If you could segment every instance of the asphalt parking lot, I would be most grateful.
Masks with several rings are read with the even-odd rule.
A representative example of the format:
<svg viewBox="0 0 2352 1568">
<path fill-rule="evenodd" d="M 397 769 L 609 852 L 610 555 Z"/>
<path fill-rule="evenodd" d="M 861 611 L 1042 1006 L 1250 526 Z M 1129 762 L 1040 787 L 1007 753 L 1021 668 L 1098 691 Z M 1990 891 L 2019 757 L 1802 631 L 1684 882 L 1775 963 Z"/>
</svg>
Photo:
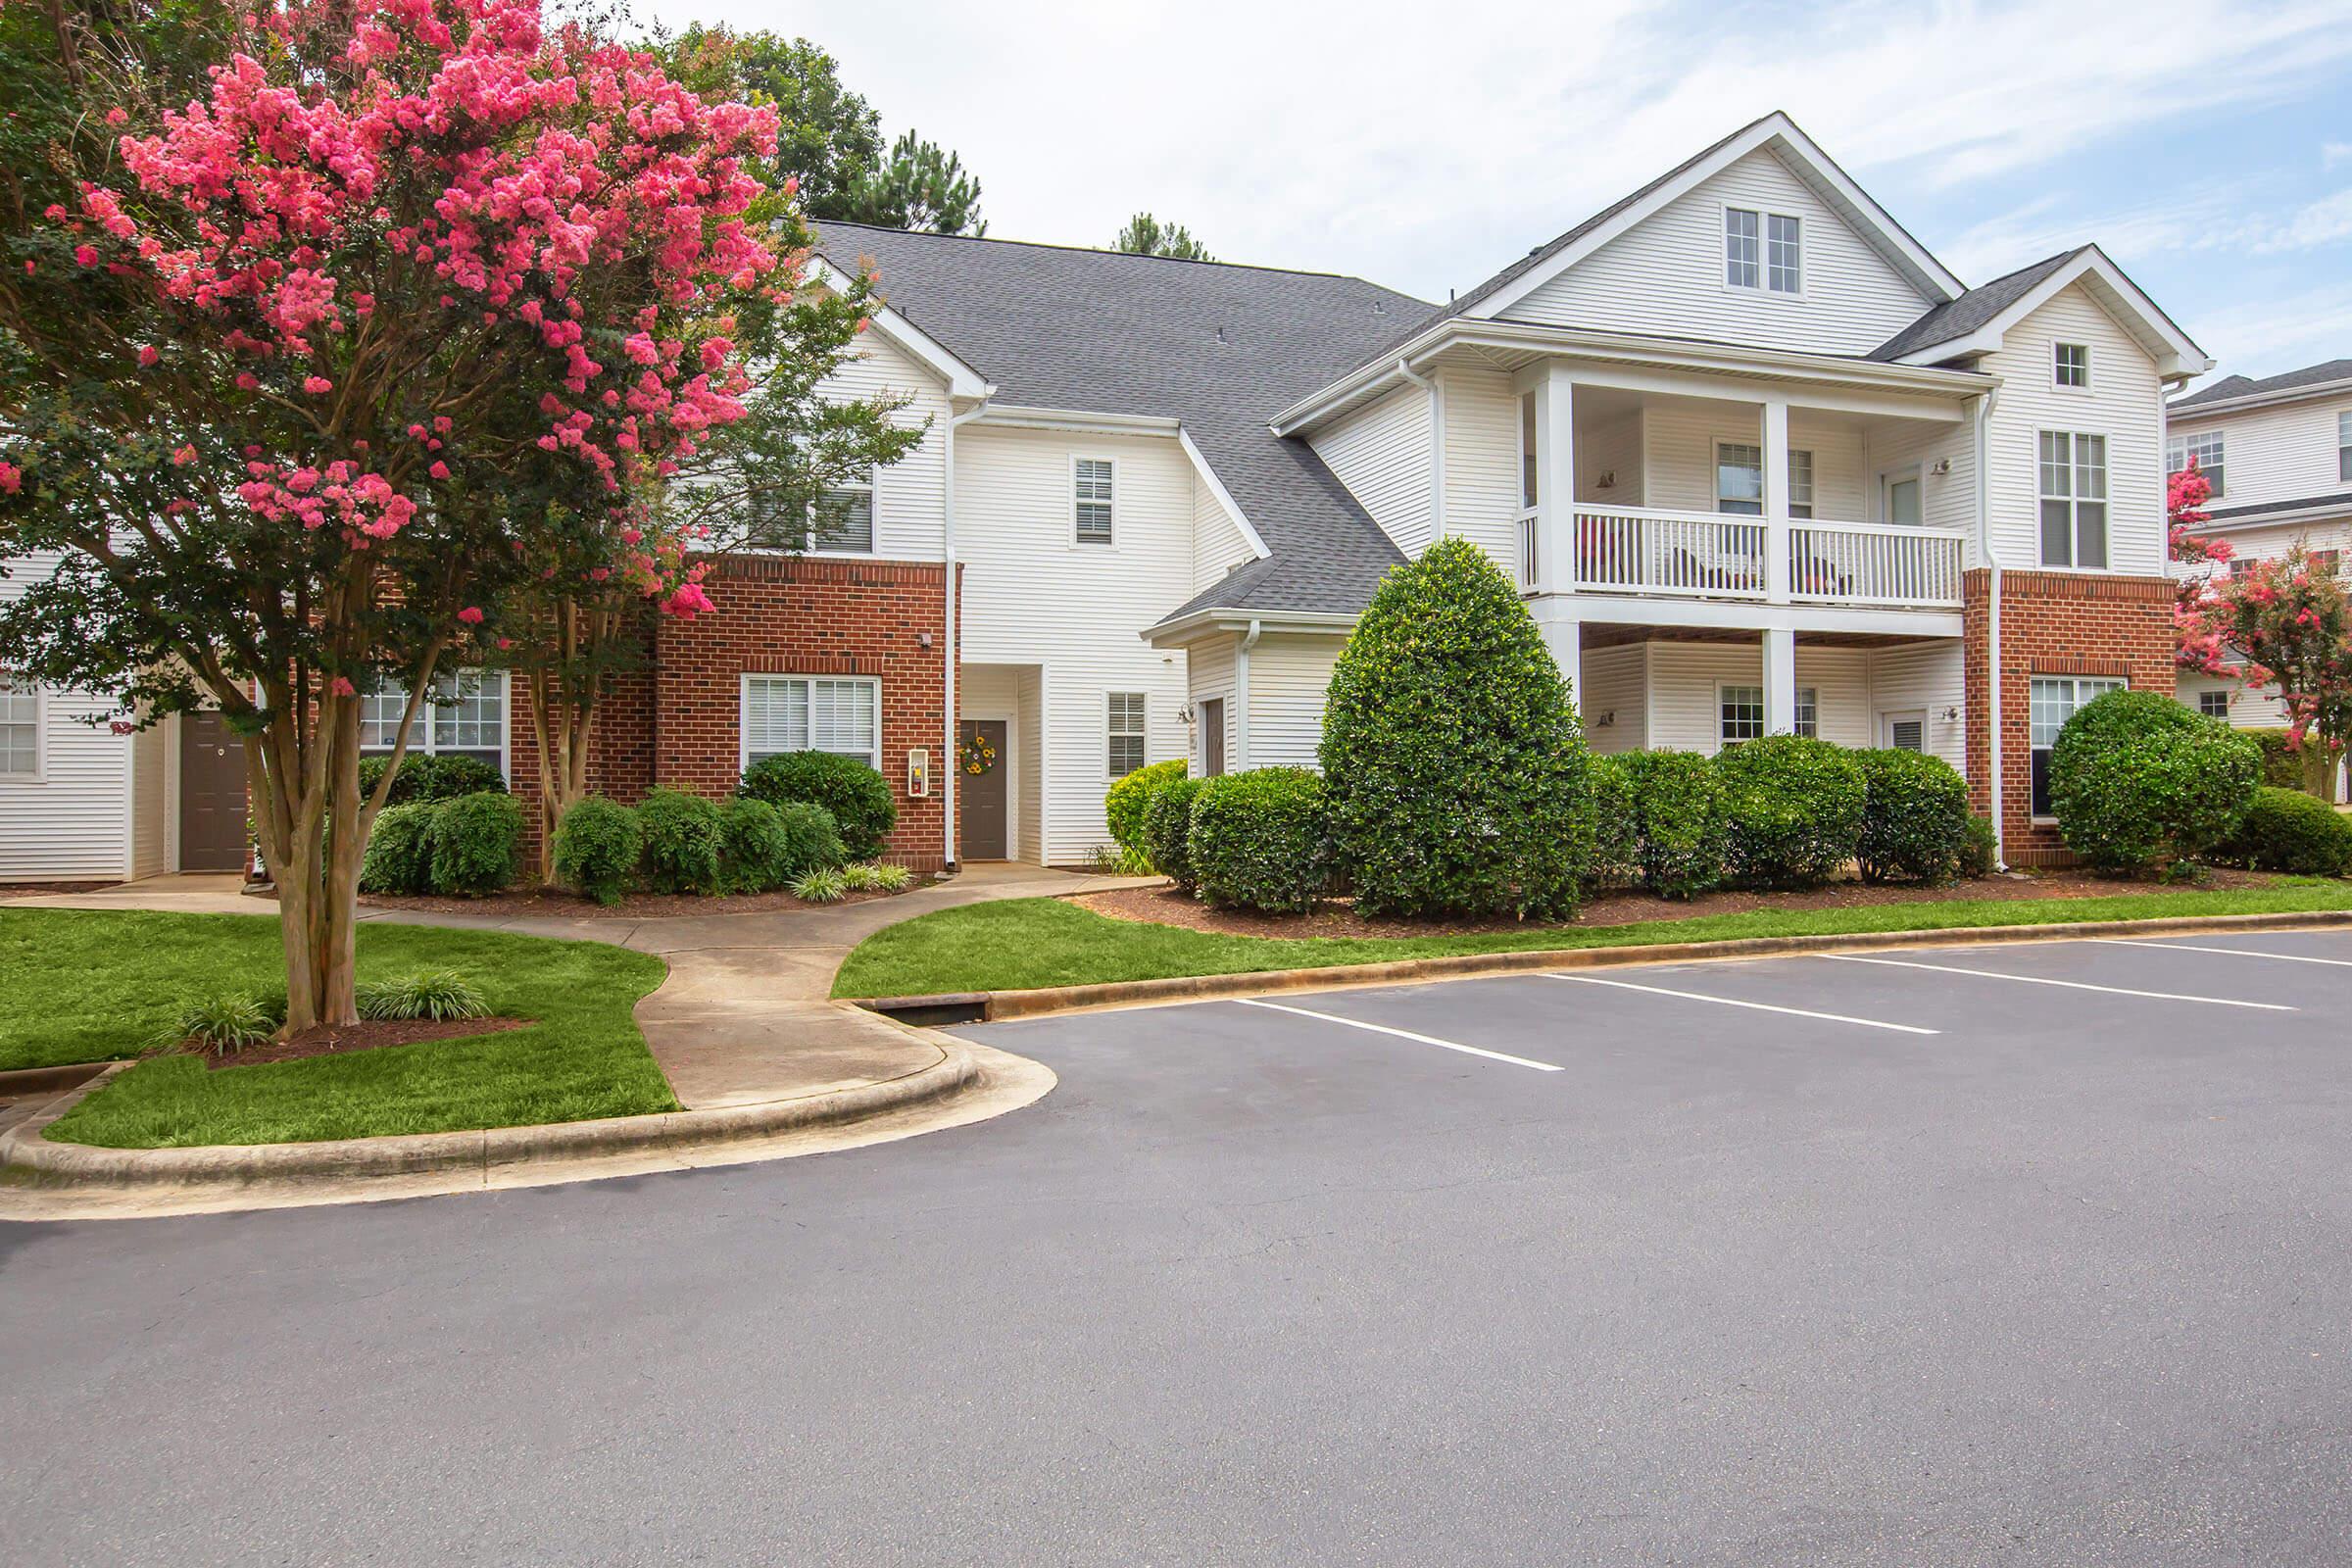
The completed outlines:
<svg viewBox="0 0 2352 1568">
<path fill-rule="evenodd" d="M 21 1459 L 0 1469 L 0 1531 L 21 1562 L 764 1560 L 801 1563 L 2318 1563 L 2352 1559 L 2351 932 L 1903 950 L 1317 993 L 1038 1019 L 960 1031 L 1053 1065 L 1061 1087 L 1029 1110 L 909 1142 L 760 1166 L 410 1202 L 148 1222 L 0 1229 L 0 1405 Z"/>
</svg>

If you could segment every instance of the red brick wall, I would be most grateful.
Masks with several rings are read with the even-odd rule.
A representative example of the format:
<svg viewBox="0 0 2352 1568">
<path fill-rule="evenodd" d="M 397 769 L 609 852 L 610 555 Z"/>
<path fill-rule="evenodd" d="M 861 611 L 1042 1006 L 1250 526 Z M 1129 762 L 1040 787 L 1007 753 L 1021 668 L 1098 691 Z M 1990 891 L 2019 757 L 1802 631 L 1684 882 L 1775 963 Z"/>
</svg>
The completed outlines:
<svg viewBox="0 0 2352 1568">
<path fill-rule="evenodd" d="M 716 798 L 732 793 L 739 775 L 741 678 L 745 673 L 873 676 L 879 678 L 883 770 L 900 808 L 887 858 L 921 871 L 943 865 L 944 809 L 939 781 L 946 730 L 944 670 L 945 568 L 941 564 L 762 558 L 717 561 L 707 585 L 717 611 L 686 620 L 664 618 L 657 629 L 650 684 L 649 781 Z M 906 794 L 907 752 L 927 748 L 932 760 L 932 794 L 918 801 Z"/>
<path fill-rule="evenodd" d="M 2173 586 L 2163 577 L 2110 576 L 2038 571 L 2005 571 L 2002 577 L 2000 674 L 2004 793 L 2002 823 L 2005 856 L 2011 864 L 2060 864 L 2070 858 L 2054 827 L 2031 819 L 2031 681 L 2035 674 L 2124 676 L 2134 690 L 2174 693 Z M 1989 633 L 1990 572 L 1982 568 L 1966 573 L 1964 593 L 1968 743 L 1972 807 L 1989 815 L 1989 691 L 1984 677 Z"/>
<path fill-rule="evenodd" d="M 629 666 L 617 671 L 596 706 L 589 760 L 589 784 L 592 792 L 631 805 L 642 799 L 654 782 L 654 676 L 650 665 L 654 630 L 650 617 Z M 510 788 L 525 804 L 524 865 L 535 865 L 540 833 L 540 785 L 537 748 L 528 709 L 526 676 L 518 670 L 509 676 Z"/>
</svg>

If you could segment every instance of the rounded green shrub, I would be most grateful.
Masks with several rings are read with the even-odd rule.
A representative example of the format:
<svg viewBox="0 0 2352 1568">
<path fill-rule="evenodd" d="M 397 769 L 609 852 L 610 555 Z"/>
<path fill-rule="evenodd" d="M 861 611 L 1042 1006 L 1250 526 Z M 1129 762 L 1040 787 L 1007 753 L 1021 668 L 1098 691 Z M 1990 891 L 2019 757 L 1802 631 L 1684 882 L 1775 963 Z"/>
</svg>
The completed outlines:
<svg viewBox="0 0 2352 1568">
<path fill-rule="evenodd" d="M 784 882 L 790 882 L 813 870 L 839 869 L 850 858 L 832 814 L 826 808 L 807 802 L 789 802 L 776 808 L 786 841 Z"/>
<path fill-rule="evenodd" d="M 1294 912 L 1307 910 L 1328 884 L 1326 847 L 1327 826 L 1323 781 L 1309 769 L 1270 766 L 1204 779 L 1193 800 L 1186 846 L 1199 890 L 1213 904 L 1267 912 Z"/>
<path fill-rule="evenodd" d="M 764 802 L 745 797 L 733 797 L 720 805 L 720 885 L 729 892 L 757 892 L 774 889 L 789 880 L 790 841 L 777 808 Z"/>
<path fill-rule="evenodd" d="M 1981 879 L 1991 875 L 1995 869 L 1997 858 L 1996 840 L 1993 825 L 1988 816 L 1973 814 L 1967 820 L 1960 857 L 1959 871 L 1964 878 Z"/>
<path fill-rule="evenodd" d="M 413 803 L 386 807 L 378 812 L 363 856 L 359 886 L 362 893 L 396 895 L 421 895 L 432 891 L 432 822 L 434 803 Z"/>
<path fill-rule="evenodd" d="M 1143 838 L 1145 817 L 1153 794 L 1169 782 L 1187 776 L 1187 761 L 1182 759 L 1172 759 L 1137 769 L 1111 784 L 1104 798 L 1105 820 L 1114 841 L 1129 854 L 1149 857 Z"/>
<path fill-rule="evenodd" d="M 1568 688 L 1516 589 L 1488 556 L 1471 541 L 1453 536 L 1386 575 L 1337 662 L 1327 694 L 1320 760 L 1326 781 L 1334 861 L 1364 913 L 1483 916 L 1503 912 L 1554 918 L 1572 911 L 1590 853 L 1592 830 L 1584 778 L 1588 758 Z"/>
<path fill-rule="evenodd" d="M 1642 835 L 1632 764 L 1625 755 L 1594 755 L 1591 760 L 1589 773 L 1593 841 L 1588 881 L 1595 888 L 1632 888 L 1642 882 Z"/>
<path fill-rule="evenodd" d="M 2248 808 L 2259 782 L 2261 762 L 2256 743 L 2158 693 L 2117 690 L 2100 696 L 2077 710 L 2061 730 L 2049 759 L 2049 798 L 2067 846 L 2090 864 L 2115 871 L 2148 866 L 2167 852 L 2181 859 L 2192 859 L 2225 839 Z"/>
<path fill-rule="evenodd" d="M 795 801 L 824 807 L 832 815 L 850 858 L 865 859 L 880 854 L 897 819 L 897 810 L 889 784 L 881 773 L 858 759 L 808 750 L 764 758 L 744 772 L 737 793 L 778 806 Z"/>
<path fill-rule="evenodd" d="M 686 792 L 658 786 L 636 808 L 641 839 L 642 867 L 646 884 L 655 892 L 668 894 L 710 894 L 720 887 L 722 836 L 722 815 L 716 802 Z"/>
<path fill-rule="evenodd" d="M 1895 879 L 1939 883 L 1957 875 L 1968 837 L 1970 817 L 1966 785 L 1959 773 L 1939 758 L 1912 750 L 1863 750 L 1851 754 L 1865 783 L 1865 797 L 1856 857 L 1863 881 L 1876 883 Z"/>
<path fill-rule="evenodd" d="M 634 882 L 640 858 L 642 840 L 637 814 L 632 808 L 602 797 L 589 797 L 574 804 L 563 816 L 554 835 L 554 866 L 559 879 L 576 892 L 606 906 L 616 904 Z"/>
<path fill-rule="evenodd" d="M 1712 760 L 1697 752 L 1641 751 L 1621 755 L 1633 789 L 1642 885 L 1658 897 L 1687 899 L 1715 887 L 1723 878 L 1725 862 L 1725 823 L 1722 786 Z"/>
<path fill-rule="evenodd" d="M 452 896 L 481 896 L 501 890 L 514 881 L 524 815 L 520 802 L 502 792 L 478 792 L 431 805 L 432 883 L 435 893 Z"/>
<path fill-rule="evenodd" d="M 436 756 L 412 752 L 404 758 L 386 799 L 386 806 L 418 802 L 431 803 L 476 793 L 504 793 L 508 785 L 496 766 L 479 759 L 463 755 Z M 378 785 L 389 760 L 386 756 L 364 758 L 360 763 L 360 789 L 365 798 Z"/>
<path fill-rule="evenodd" d="M 2222 857 L 2257 869 L 2309 875 L 2339 876 L 2352 874 L 2352 820 L 2324 802 L 2299 790 L 2268 786 L 2257 788 L 2245 813 L 2222 848 Z"/>
<path fill-rule="evenodd" d="M 1805 888 L 1825 883 L 1858 853 L 1866 794 L 1865 778 L 1852 754 L 1831 743 L 1794 735 L 1772 735 L 1731 747 L 1716 758 L 1716 772 L 1723 788 L 1726 872 L 1738 884 L 1762 888 Z"/>
<path fill-rule="evenodd" d="M 1197 886 L 1188 843 L 1193 805 L 1204 781 L 1179 775 L 1163 783 L 1149 799 L 1142 831 L 1142 846 L 1146 858 L 1159 873 L 1168 877 L 1179 889 L 1190 892 Z"/>
</svg>

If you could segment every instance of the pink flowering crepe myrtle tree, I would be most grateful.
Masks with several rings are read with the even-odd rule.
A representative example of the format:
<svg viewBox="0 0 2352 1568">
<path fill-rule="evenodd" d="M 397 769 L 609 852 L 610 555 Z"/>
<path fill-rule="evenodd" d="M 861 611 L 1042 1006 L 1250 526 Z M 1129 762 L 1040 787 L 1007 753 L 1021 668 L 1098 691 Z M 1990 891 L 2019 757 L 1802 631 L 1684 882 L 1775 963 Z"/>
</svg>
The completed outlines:
<svg viewBox="0 0 2352 1568">
<path fill-rule="evenodd" d="M 2278 689 L 2288 715 L 2288 742 L 2303 758 L 2304 788 L 2325 799 L 2332 796 L 2333 763 L 2352 732 L 2352 607 L 2331 558 L 2316 557 L 2299 542 L 2280 560 L 2241 563 L 2229 577 L 2209 590 L 2199 610 L 2205 626 L 2199 645 L 2218 651 L 2208 670 Z"/>
<path fill-rule="evenodd" d="M 56 199 L 6 233 L 11 272 L 0 294 L 0 556 L 55 551 L 59 569 L 0 612 L 0 662 L 53 683 L 122 692 L 137 722 L 217 706 L 245 744 L 254 832 L 279 889 L 288 987 L 285 1032 L 354 1021 L 353 940 L 359 858 L 434 674 L 492 656 L 497 623 L 549 572 L 600 562 L 664 610 L 689 614 L 707 604 L 680 552 L 639 551 L 626 537 L 640 495 L 744 414 L 749 379 L 719 318 L 774 311 L 795 280 L 751 212 L 762 194 L 751 166 L 773 152 L 772 111 L 703 98 L 667 77 L 650 56 L 544 19 L 534 0 L 364 0 L 258 11 L 224 23 L 205 93 L 167 108 L 168 74 L 93 67 L 100 9 L 9 10 L 0 48 L 49 51 L 79 100 L 21 178 L 50 181 Z M 391 768 L 366 799 L 357 782 L 368 692 L 406 690 Z"/>
</svg>

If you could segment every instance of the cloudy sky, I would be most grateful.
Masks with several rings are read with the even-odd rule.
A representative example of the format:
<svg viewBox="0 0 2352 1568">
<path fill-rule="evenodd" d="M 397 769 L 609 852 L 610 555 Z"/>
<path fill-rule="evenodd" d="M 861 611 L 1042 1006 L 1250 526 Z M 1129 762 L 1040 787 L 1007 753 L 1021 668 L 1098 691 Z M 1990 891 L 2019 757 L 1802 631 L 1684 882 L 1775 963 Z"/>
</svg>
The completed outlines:
<svg viewBox="0 0 2352 1568">
<path fill-rule="evenodd" d="M 1102 245 L 1140 208 L 1187 224 L 1223 260 L 1351 272 L 1438 301 L 1764 112 L 1785 109 L 1971 284 L 2089 238 L 2099 241 L 2230 370 L 2268 374 L 2352 351 L 2352 0 L 2059 0 L 2054 4 L 1884 3 L 1659 6 L 1590 0 L 1525 5 L 1073 0 L 804 6 L 765 0 L 638 0 L 639 15 L 804 33 L 832 51 L 893 135 L 910 126 L 956 150 L 982 181 L 991 236 Z"/>
</svg>

